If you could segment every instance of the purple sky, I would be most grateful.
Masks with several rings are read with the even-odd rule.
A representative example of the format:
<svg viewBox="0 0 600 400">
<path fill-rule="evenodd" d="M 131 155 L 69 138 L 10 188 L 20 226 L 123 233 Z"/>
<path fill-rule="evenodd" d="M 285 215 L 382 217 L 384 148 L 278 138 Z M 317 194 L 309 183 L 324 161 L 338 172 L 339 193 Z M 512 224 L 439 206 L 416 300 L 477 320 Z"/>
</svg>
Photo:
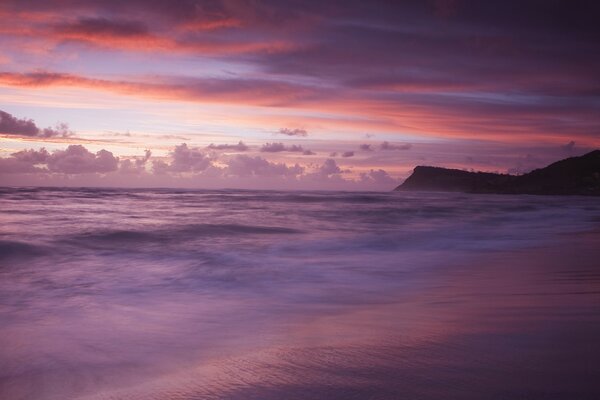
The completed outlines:
<svg viewBox="0 0 600 400">
<path fill-rule="evenodd" d="M 492 171 L 522 173 L 565 157 L 580 154 L 600 146 L 600 6 L 591 1 L 330 1 L 232 1 L 2 0 L 0 8 L 0 185 L 94 185 L 389 190 L 403 180 L 415 165 L 423 164 Z"/>
</svg>

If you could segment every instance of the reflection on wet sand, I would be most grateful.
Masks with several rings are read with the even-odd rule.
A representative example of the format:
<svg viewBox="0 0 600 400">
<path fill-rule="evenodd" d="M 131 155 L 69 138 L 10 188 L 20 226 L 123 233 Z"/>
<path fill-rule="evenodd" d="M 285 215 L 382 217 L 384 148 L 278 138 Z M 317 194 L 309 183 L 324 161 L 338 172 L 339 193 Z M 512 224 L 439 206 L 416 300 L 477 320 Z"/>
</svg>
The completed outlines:
<svg viewBox="0 0 600 400">
<path fill-rule="evenodd" d="M 555 398 L 595 399 L 600 395 L 596 362 L 600 356 L 600 273 L 596 260 L 600 259 L 600 234 L 588 234 L 543 247 L 510 253 L 494 253 L 480 254 L 473 265 L 452 265 L 436 277 L 418 276 L 424 285 L 419 295 L 399 296 L 383 304 L 357 305 L 341 313 L 316 317 L 305 316 L 294 322 L 278 337 L 273 340 L 276 344 L 227 358 L 215 358 L 137 386 L 83 398 L 90 399 L 366 399 L 416 398 L 421 399 L 458 398 L 468 399 Z"/>
</svg>

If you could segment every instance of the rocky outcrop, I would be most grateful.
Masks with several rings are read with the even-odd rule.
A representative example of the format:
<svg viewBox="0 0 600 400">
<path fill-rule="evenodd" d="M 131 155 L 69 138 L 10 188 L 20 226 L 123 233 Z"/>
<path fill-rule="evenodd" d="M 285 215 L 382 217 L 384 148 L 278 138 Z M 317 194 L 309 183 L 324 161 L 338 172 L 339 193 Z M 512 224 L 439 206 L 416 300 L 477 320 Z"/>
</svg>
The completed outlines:
<svg viewBox="0 0 600 400">
<path fill-rule="evenodd" d="M 556 162 L 544 168 L 538 169 L 519 176 L 513 175 L 479 172 L 471 172 L 459 170 L 425 166 L 417 166 L 411 176 L 402 184 L 395 189 L 403 191 L 449 191 L 473 193 L 520 194 L 555 195 L 600 195 L 600 150 L 596 150 L 582 156 L 569 158 Z"/>
</svg>

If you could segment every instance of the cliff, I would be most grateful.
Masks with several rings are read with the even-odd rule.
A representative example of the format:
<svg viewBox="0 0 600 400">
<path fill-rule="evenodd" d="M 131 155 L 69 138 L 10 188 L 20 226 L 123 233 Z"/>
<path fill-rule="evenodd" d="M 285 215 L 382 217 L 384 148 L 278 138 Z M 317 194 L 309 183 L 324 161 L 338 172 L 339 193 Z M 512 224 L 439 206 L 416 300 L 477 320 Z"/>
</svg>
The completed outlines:
<svg viewBox="0 0 600 400">
<path fill-rule="evenodd" d="M 410 177 L 402 184 L 395 189 L 403 191 L 449 191 L 473 193 L 520 194 L 557 195 L 600 195 L 600 150 L 596 150 L 582 156 L 568 158 L 554 163 L 544 168 L 538 169 L 519 176 L 503 174 L 476 172 L 470 172 L 459 170 L 425 166 L 417 166 Z"/>
</svg>

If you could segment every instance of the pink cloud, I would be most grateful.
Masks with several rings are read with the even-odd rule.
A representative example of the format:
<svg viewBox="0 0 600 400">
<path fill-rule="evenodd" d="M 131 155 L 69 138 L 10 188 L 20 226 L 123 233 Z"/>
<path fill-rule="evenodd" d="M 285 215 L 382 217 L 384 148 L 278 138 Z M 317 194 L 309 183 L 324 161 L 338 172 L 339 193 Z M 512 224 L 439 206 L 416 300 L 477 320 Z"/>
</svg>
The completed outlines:
<svg viewBox="0 0 600 400">
<path fill-rule="evenodd" d="M 304 155 L 314 155 L 315 153 L 309 150 L 305 150 L 302 146 L 298 145 L 293 145 L 287 146 L 282 143 L 278 143 L 274 142 L 275 143 L 267 143 L 263 145 L 260 149 L 261 152 L 275 153 L 278 152 L 296 152 L 301 153 Z"/>
<path fill-rule="evenodd" d="M 303 173 L 305 169 L 297 164 L 290 166 L 283 163 L 274 163 L 257 156 L 253 157 L 246 155 L 237 155 L 227 161 L 227 166 L 224 173 L 227 175 L 242 177 L 247 176 L 278 176 L 295 178 Z"/>
<path fill-rule="evenodd" d="M 6 112 L 0 110 L 0 134 L 16 136 L 35 137 L 53 137 L 58 136 L 65 137 L 72 136 L 73 132 L 69 128 L 67 124 L 63 123 L 59 123 L 53 128 L 48 127 L 43 129 L 38 127 L 32 119 L 20 119 Z"/>
<path fill-rule="evenodd" d="M 70 145 L 66 149 L 49 152 L 43 148 L 39 150 L 29 149 L 13 153 L 10 157 L 0 158 L 0 176 L 4 182 L 15 182 L 39 184 L 53 182 L 58 185 L 76 184 L 84 186 L 109 185 L 196 187 L 246 187 L 297 188 L 353 188 L 388 185 L 392 182 L 384 179 L 388 173 L 377 171 L 365 176 L 360 176 L 358 180 L 341 177 L 348 171 L 343 169 L 332 159 L 326 159 L 319 165 L 304 165 L 270 161 L 262 157 L 243 154 L 214 158 L 202 152 L 199 148 L 191 147 L 184 143 L 175 147 L 166 159 L 155 159 L 151 168 L 145 168 L 152 154 L 148 149 L 143 156 L 133 157 L 117 157 L 111 152 L 104 149 L 93 153 L 81 145 Z M 75 177 L 84 175 L 88 177 L 83 182 Z"/>
<path fill-rule="evenodd" d="M 106 91 L 130 96 L 160 99 L 183 100 L 206 103 L 226 103 L 233 104 L 238 103 L 268 106 L 283 106 L 289 104 L 293 104 L 315 98 L 320 89 L 304 85 L 298 85 L 282 81 L 246 79 L 190 78 L 175 79 L 155 77 L 152 83 L 135 81 L 98 79 L 77 75 L 39 71 L 31 73 L 22 73 L 0 72 L 0 86 L 8 86 L 26 88 L 36 88 L 72 87 Z"/>
<path fill-rule="evenodd" d="M 408 143 L 400 144 L 395 144 L 385 141 L 381 143 L 380 148 L 382 150 L 407 150 L 411 149 L 412 145 Z"/>
<path fill-rule="evenodd" d="M 203 153 L 200 149 L 188 147 L 186 143 L 182 143 L 181 145 L 175 147 L 171 154 L 172 162 L 168 163 L 158 160 L 153 163 L 153 169 L 155 172 L 160 174 L 168 172 L 180 173 L 195 172 L 200 172 L 205 170 L 212 165 L 213 158 L 207 154 Z"/>
<path fill-rule="evenodd" d="M 308 132 L 304 129 L 297 128 L 293 129 L 287 128 L 280 128 L 277 133 L 280 134 L 288 136 L 297 136 L 304 137 L 308 136 Z"/>
<path fill-rule="evenodd" d="M 93 173 L 106 173 L 116 171 L 118 167 L 119 159 L 110 152 L 106 150 L 101 150 L 94 154 L 81 145 L 69 145 L 66 150 L 58 150 L 49 155 L 46 161 L 48 168 L 51 172 L 56 172 L 70 174 Z"/>
<path fill-rule="evenodd" d="M 126 174 L 140 174 L 146 171 L 146 165 L 152 154 L 150 150 L 145 150 L 145 153 L 143 157 L 139 157 L 132 159 L 127 158 L 125 159 L 121 159 L 119 163 L 119 172 Z"/>
<path fill-rule="evenodd" d="M 219 151 L 236 151 L 243 152 L 248 150 L 250 148 L 242 141 L 240 141 L 236 144 L 222 144 L 216 145 L 212 143 L 206 147 L 208 148 L 207 149 Z"/>
<path fill-rule="evenodd" d="M 388 174 L 385 170 L 381 169 L 371 170 L 367 173 L 361 173 L 361 180 L 365 182 L 373 182 L 377 184 L 388 185 L 396 185 L 400 183 L 397 179 L 395 179 Z"/>
<path fill-rule="evenodd" d="M 331 159 L 326 159 L 323 164 L 324 165 L 319 166 L 318 173 L 324 176 L 328 176 L 341 173 L 342 171 L 337 164 L 335 160 Z"/>
</svg>

